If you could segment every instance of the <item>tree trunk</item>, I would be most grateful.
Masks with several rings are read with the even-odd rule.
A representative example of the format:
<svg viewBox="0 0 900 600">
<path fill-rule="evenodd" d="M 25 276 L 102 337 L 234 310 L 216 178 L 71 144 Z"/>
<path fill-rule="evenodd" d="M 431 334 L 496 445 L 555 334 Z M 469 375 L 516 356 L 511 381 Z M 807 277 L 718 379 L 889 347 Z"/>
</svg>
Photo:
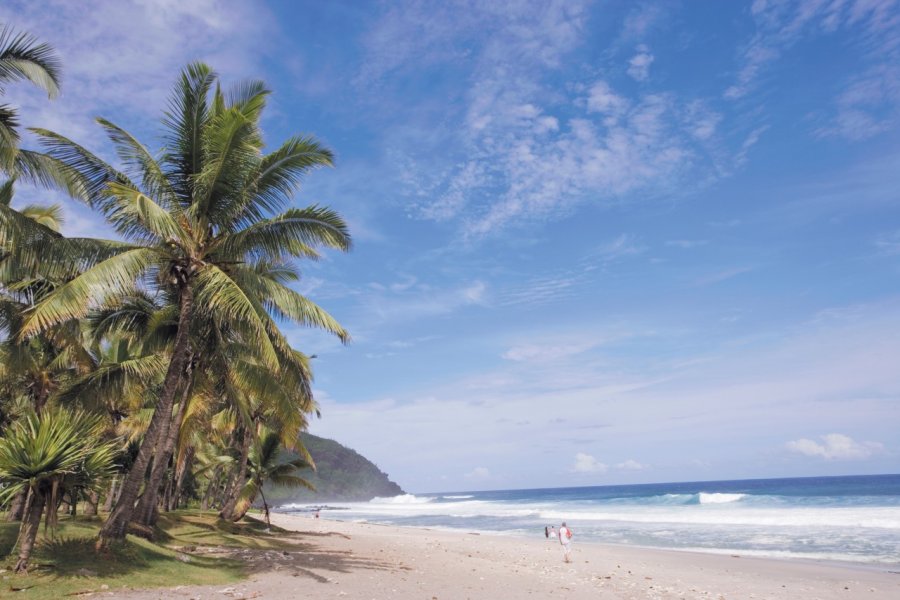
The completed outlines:
<svg viewBox="0 0 900 600">
<path fill-rule="evenodd" d="M 96 516 L 98 512 L 99 499 L 99 495 L 95 490 L 91 490 L 87 492 L 85 505 L 84 510 L 84 516 Z"/>
<path fill-rule="evenodd" d="M 30 504 L 27 508 L 27 512 L 22 522 L 19 537 L 19 545 L 18 560 L 15 566 L 15 572 L 27 574 L 28 562 L 35 543 L 45 505 L 45 494 L 37 489 L 34 489 L 31 495 Z"/>
<path fill-rule="evenodd" d="M 181 286 L 179 321 L 172 355 L 158 403 L 134 464 L 122 485 L 119 500 L 100 532 L 97 544 L 98 548 L 107 547 L 111 541 L 124 539 L 128 524 L 134 512 L 134 504 L 143 482 L 150 457 L 157 444 L 159 434 L 164 422 L 172 419 L 172 409 L 179 382 L 181 381 L 190 353 L 190 325 L 193 312 L 193 291 L 189 281 Z"/>
<path fill-rule="evenodd" d="M 175 510 L 179 507 L 183 484 L 187 473 L 191 468 L 195 450 L 193 446 L 189 446 L 186 450 L 184 458 L 181 462 L 180 466 L 176 466 L 175 481 L 175 487 L 171 502 L 168 510 Z"/>
<path fill-rule="evenodd" d="M 235 521 L 242 517 L 235 518 L 235 508 L 244 485 L 246 477 L 250 446 L 254 432 L 252 424 L 244 427 L 240 461 L 230 494 L 227 498 L 223 507 L 219 514 L 219 518 Z"/>
<path fill-rule="evenodd" d="M 27 490 L 24 490 L 16 495 L 11 503 L 9 511 L 7 515 L 7 522 L 16 522 L 22 520 L 28 494 Z"/>
<path fill-rule="evenodd" d="M 191 386 L 191 378 L 189 374 L 183 378 L 184 386 L 180 406 L 170 418 L 168 425 L 164 426 L 160 433 L 155 451 L 150 477 L 145 487 L 144 493 L 139 500 L 132 520 L 147 526 L 153 525 L 158 514 L 157 507 L 160 486 L 168 470 L 172 455 L 177 441 L 181 423 L 189 397 Z"/>
<path fill-rule="evenodd" d="M 263 503 L 264 513 L 267 526 L 267 530 L 271 528 L 269 506 L 265 497 L 262 484 L 260 484 L 259 490 Z"/>
<path fill-rule="evenodd" d="M 217 465 L 214 470 L 207 488 L 201 501 L 201 511 L 209 510 L 210 502 L 214 497 L 214 493 L 218 486 L 218 482 L 221 471 L 221 465 Z"/>
<path fill-rule="evenodd" d="M 114 475 L 111 480 L 110 487 L 109 491 L 104 503 L 103 510 L 108 513 L 111 511 L 115 500 L 118 476 Z"/>
</svg>

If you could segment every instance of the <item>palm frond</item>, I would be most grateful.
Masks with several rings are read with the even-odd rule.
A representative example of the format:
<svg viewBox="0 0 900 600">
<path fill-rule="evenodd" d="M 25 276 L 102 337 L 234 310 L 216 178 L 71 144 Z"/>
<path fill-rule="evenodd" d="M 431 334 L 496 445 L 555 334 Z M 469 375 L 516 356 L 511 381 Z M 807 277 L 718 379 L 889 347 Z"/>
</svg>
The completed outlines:
<svg viewBox="0 0 900 600">
<path fill-rule="evenodd" d="M 256 347 L 260 357 L 269 367 L 277 371 L 278 367 L 277 355 L 266 332 L 266 321 L 268 317 L 263 306 L 240 287 L 237 282 L 215 265 L 205 264 L 196 275 L 197 288 L 196 301 L 199 310 L 206 312 L 215 320 L 229 323 L 237 329 L 246 330 Z"/>
<path fill-rule="evenodd" d="M 61 161 L 49 155 L 25 149 L 19 149 L 15 155 L 13 170 L 19 179 L 30 184 L 48 189 L 60 190 L 72 198 L 84 202 L 88 202 L 88 195 L 82 179 L 74 171 Z"/>
<path fill-rule="evenodd" d="M 134 187 L 126 175 L 117 170 L 90 151 L 62 135 L 40 128 L 29 129 L 38 136 L 39 142 L 47 155 L 65 167 L 79 189 L 83 191 L 82 197 L 76 196 L 105 213 L 107 209 L 106 202 L 108 198 L 106 192 L 108 183 L 115 182 Z"/>
<path fill-rule="evenodd" d="M 190 64 L 183 70 L 169 103 L 169 108 L 164 114 L 163 124 L 167 130 L 165 141 L 168 152 L 161 162 L 174 191 L 185 209 L 193 200 L 193 180 L 203 167 L 203 128 L 209 117 L 209 107 L 207 97 L 217 78 L 216 73 L 208 66 L 202 63 L 196 62 Z"/>
<path fill-rule="evenodd" d="M 330 150 L 310 136 L 296 136 L 287 140 L 276 150 L 262 157 L 258 163 L 254 172 L 247 177 L 244 188 L 237 201 L 219 214 L 214 215 L 214 221 L 228 229 L 234 229 L 238 226 L 246 226 L 283 209 L 298 189 L 305 175 L 318 167 L 333 166 L 334 156 Z"/>
<path fill-rule="evenodd" d="M 123 252 L 101 262 L 53 291 L 30 311 L 20 333 L 24 337 L 28 337 L 46 329 L 51 326 L 69 319 L 77 319 L 85 317 L 93 307 L 102 306 L 118 294 L 130 292 L 135 282 L 149 267 L 158 256 L 157 251 L 151 248 L 135 248 Z"/>
<path fill-rule="evenodd" d="M 28 80 L 45 91 L 52 98 L 58 96 L 61 66 L 61 62 L 52 47 L 45 43 L 41 43 L 34 37 L 25 33 L 17 33 L 7 25 L 0 32 L 0 81 Z"/>
<path fill-rule="evenodd" d="M 160 165 L 147 148 L 129 133 L 120 127 L 105 119 L 98 117 L 97 122 L 106 130 L 107 134 L 115 146 L 117 154 L 122 162 L 131 170 L 132 178 L 140 178 L 142 186 L 149 196 L 158 198 L 162 201 L 162 205 L 168 210 L 176 209 L 174 202 L 174 191 Z"/>
<path fill-rule="evenodd" d="M 352 242 L 346 223 L 335 211 L 323 207 L 311 206 L 303 209 L 291 209 L 275 217 L 259 221 L 237 232 L 223 234 L 212 247 L 215 256 L 219 256 L 224 260 L 240 261 L 257 260 L 280 261 L 288 257 L 302 257 L 316 260 L 319 256 L 314 247 L 322 246 L 347 251 L 351 248 Z"/>
</svg>

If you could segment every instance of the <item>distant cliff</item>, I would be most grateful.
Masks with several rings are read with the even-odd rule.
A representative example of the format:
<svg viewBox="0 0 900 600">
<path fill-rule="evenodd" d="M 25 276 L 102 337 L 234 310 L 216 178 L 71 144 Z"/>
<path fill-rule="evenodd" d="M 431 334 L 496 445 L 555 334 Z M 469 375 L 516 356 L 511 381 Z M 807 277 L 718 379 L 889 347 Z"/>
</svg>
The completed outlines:
<svg viewBox="0 0 900 600">
<path fill-rule="evenodd" d="M 373 463 L 355 451 L 333 440 L 323 438 L 304 432 L 300 438 L 316 463 L 317 471 L 306 470 L 295 473 L 316 486 L 316 492 L 301 488 L 287 489 L 283 488 L 267 489 L 265 493 L 271 504 L 276 505 L 291 503 L 317 503 L 331 501 L 368 501 L 375 497 L 388 497 L 403 494 L 404 491 Z"/>
</svg>

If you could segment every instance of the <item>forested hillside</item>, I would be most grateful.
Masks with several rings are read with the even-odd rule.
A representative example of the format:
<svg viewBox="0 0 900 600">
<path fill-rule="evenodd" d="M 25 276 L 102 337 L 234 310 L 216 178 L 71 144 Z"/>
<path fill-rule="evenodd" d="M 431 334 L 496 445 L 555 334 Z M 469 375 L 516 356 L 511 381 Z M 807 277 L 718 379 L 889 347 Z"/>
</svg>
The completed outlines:
<svg viewBox="0 0 900 600">
<path fill-rule="evenodd" d="M 305 470 L 297 473 L 315 486 L 315 492 L 302 488 L 285 489 L 281 488 L 267 489 L 266 496 L 273 505 L 300 502 L 309 502 L 313 503 L 339 500 L 346 501 L 366 501 L 376 497 L 385 497 L 403 494 L 403 490 L 373 463 L 355 451 L 333 440 L 323 438 L 307 433 L 301 433 L 301 439 L 316 463 L 317 471 Z"/>
</svg>

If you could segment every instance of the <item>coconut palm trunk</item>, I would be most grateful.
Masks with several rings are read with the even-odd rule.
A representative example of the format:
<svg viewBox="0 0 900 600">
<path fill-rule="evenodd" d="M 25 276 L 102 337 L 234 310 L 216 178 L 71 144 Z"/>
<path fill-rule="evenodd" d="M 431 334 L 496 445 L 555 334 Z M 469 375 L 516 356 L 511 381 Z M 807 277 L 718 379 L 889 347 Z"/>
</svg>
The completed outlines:
<svg viewBox="0 0 900 600">
<path fill-rule="evenodd" d="M 157 444 L 160 432 L 165 421 L 171 420 L 174 399 L 190 355 L 190 326 L 194 305 L 194 297 L 190 281 L 183 281 L 181 287 L 179 317 L 177 331 L 171 359 L 157 406 L 135 462 L 121 486 L 118 502 L 101 530 L 97 544 L 98 548 L 107 547 L 111 541 L 124 539 L 128 525 L 134 514 L 135 502 L 142 486 L 150 457 Z"/>
<path fill-rule="evenodd" d="M 194 446 L 189 446 L 183 460 L 180 466 L 176 468 L 174 493 L 173 493 L 170 504 L 167 508 L 168 511 L 175 510 L 179 507 L 182 490 L 186 475 L 191 468 L 195 451 Z"/>
<path fill-rule="evenodd" d="M 110 487 L 103 505 L 103 511 L 108 513 L 111 512 L 113 506 L 115 501 L 116 496 L 118 476 L 114 475 L 111 479 L 110 483 Z"/>
<path fill-rule="evenodd" d="M 157 505 L 159 496 L 158 492 L 169 466 L 178 437 L 179 430 L 190 394 L 191 385 L 190 376 L 186 375 L 183 379 L 184 385 L 181 402 L 177 411 L 171 418 L 169 424 L 160 433 L 154 456 L 150 477 L 146 484 L 144 493 L 139 501 L 132 520 L 147 526 L 153 525 L 157 519 L 158 515 Z"/>
<path fill-rule="evenodd" d="M 22 520 L 27 498 L 28 491 L 24 490 L 16 495 L 10 505 L 9 511 L 7 515 L 7 522 L 17 522 Z"/>
<path fill-rule="evenodd" d="M 244 515 L 235 515 L 235 509 L 245 482 L 247 475 L 247 468 L 251 443 L 253 436 L 253 427 L 249 426 L 245 426 L 244 428 L 240 459 L 233 482 L 229 493 L 225 500 L 225 503 L 218 517 L 228 520 L 237 521 Z"/>
<path fill-rule="evenodd" d="M 84 510 L 84 516 L 96 516 L 98 512 L 99 500 L 99 494 L 94 490 L 89 490 L 86 496 L 86 500 Z"/>
<path fill-rule="evenodd" d="M 38 489 L 32 488 L 30 504 L 26 509 L 26 513 L 20 530 L 18 559 L 14 569 L 16 573 L 27 573 L 28 562 L 30 558 L 40 526 L 40 523 L 44 510 L 46 498 L 44 493 Z"/>
<path fill-rule="evenodd" d="M 208 510 L 210 506 L 210 502 L 215 500 L 215 493 L 219 486 L 219 479 L 221 472 L 221 465 L 217 465 L 214 470 L 207 488 L 201 501 L 201 510 Z"/>
<path fill-rule="evenodd" d="M 263 504 L 265 519 L 267 526 L 267 528 L 271 529 L 270 517 L 270 513 L 269 506 L 266 499 L 262 486 L 260 486 L 260 494 Z"/>
</svg>

